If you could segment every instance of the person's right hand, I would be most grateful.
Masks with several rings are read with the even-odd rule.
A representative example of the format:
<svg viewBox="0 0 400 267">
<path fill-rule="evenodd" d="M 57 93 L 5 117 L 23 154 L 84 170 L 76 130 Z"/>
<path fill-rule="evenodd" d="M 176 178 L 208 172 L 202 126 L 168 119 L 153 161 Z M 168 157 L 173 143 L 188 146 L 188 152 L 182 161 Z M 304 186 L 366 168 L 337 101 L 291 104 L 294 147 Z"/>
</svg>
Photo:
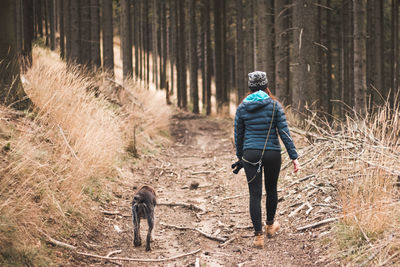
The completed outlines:
<svg viewBox="0 0 400 267">
<path fill-rule="evenodd" d="M 295 174 L 300 168 L 300 165 L 298 160 L 296 159 L 294 160 L 292 160 L 293 165 L 294 169 Z"/>
</svg>

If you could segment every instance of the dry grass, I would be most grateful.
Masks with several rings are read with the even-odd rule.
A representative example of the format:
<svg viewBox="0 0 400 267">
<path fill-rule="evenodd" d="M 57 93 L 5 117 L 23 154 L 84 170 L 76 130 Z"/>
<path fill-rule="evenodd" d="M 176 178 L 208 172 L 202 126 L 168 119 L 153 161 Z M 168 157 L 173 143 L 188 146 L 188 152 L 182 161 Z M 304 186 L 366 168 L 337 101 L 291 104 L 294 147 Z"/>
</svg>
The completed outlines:
<svg viewBox="0 0 400 267">
<path fill-rule="evenodd" d="M 107 177 L 121 177 L 119 170 L 129 162 L 126 151 L 132 145 L 134 135 L 136 140 L 135 145 L 139 155 L 164 144 L 166 138 L 160 137 L 160 131 L 167 131 L 169 111 L 160 96 L 140 88 L 132 81 L 125 81 L 125 88 L 117 88 L 114 82 L 110 81 L 104 73 L 90 73 L 75 66 L 67 66 L 59 60 L 57 55 L 41 48 L 34 48 L 34 65 L 24 74 L 24 88 L 36 107 L 32 113 L 21 113 L 0 106 L 0 249 L 0 263 L 17 261 L 35 265 L 46 262 L 46 257 L 41 259 L 43 244 L 39 242 L 37 228 L 66 239 L 75 229 L 82 228 L 84 224 L 97 216 L 95 207 L 108 200 L 112 197 L 109 193 L 113 184 Z"/>
<path fill-rule="evenodd" d="M 368 265 L 372 266 L 390 264 L 399 260 L 400 246 L 400 212 L 399 191 L 396 185 L 400 176 L 400 167 L 399 163 L 400 153 L 400 108 L 393 109 L 386 105 L 384 105 L 362 119 L 355 114 L 342 122 L 336 121 L 329 123 L 321 121 L 315 116 L 309 120 L 306 128 L 314 130 L 316 139 L 321 138 L 329 145 L 320 157 L 325 164 L 332 163 L 333 169 L 324 175 L 337 177 L 335 183 L 338 190 L 338 197 L 339 203 L 342 208 L 342 218 L 336 228 L 334 241 L 337 245 L 333 256 L 341 255 L 342 259 L 352 265 Z"/>
<path fill-rule="evenodd" d="M 359 144 L 358 151 L 342 151 L 343 162 L 350 158 L 354 158 L 355 162 L 346 162 L 353 165 L 352 173 L 356 174 L 353 179 L 348 179 L 343 183 L 339 193 L 344 217 L 337 232 L 339 248 L 343 254 L 352 264 L 379 265 L 391 264 L 399 260 L 400 244 L 399 230 L 400 224 L 400 204 L 398 197 L 399 192 L 396 184 L 400 175 L 400 167 L 399 163 L 400 153 L 400 108 L 392 109 L 387 105 L 380 108 L 373 114 L 368 114 L 367 118 L 356 123 L 348 118 L 343 135 Z"/>
</svg>

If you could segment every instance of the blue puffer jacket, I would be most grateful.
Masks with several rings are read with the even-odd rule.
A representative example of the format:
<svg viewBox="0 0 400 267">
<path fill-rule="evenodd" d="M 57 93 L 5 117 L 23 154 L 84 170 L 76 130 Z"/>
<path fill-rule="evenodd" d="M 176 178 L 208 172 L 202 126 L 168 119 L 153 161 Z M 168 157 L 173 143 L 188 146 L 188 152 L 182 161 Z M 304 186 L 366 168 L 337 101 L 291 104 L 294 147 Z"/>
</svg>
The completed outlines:
<svg viewBox="0 0 400 267">
<path fill-rule="evenodd" d="M 274 102 L 276 102 L 274 118 L 267 145 L 265 150 L 281 150 L 280 144 L 278 138 L 278 133 L 284 144 L 291 160 L 298 159 L 298 156 L 295 146 L 291 137 L 283 109 L 279 102 L 272 99 L 263 91 L 258 91 L 251 94 L 241 103 L 237 109 L 235 119 L 235 134 L 236 154 L 239 159 L 241 159 L 243 155 L 243 150 L 250 149 L 263 149 L 272 117 Z"/>
</svg>

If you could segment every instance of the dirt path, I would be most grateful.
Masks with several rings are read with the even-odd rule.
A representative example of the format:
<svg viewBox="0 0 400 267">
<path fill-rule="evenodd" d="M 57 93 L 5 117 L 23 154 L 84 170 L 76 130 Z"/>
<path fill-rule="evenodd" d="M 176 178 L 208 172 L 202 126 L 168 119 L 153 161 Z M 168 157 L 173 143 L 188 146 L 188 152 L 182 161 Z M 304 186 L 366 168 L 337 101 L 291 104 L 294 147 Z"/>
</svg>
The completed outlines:
<svg viewBox="0 0 400 267">
<path fill-rule="evenodd" d="M 237 175 L 233 175 L 229 166 L 235 159 L 232 141 L 232 122 L 228 120 L 217 120 L 185 113 L 178 113 L 171 120 L 171 134 L 176 141 L 159 155 L 146 157 L 142 165 L 132 166 L 132 172 L 139 185 L 123 185 L 114 193 L 117 200 L 104 207 L 108 210 L 119 211 L 122 215 L 106 215 L 100 219 L 98 228 L 87 234 L 85 243 L 89 251 L 96 254 L 105 255 L 111 251 L 122 250 L 117 257 L 144 258 L 166 258 L 202 248 L 200 253 L 172 261 L 156 263 L 118 262 L 124 266 L 194 266 L 196 258 L 200 258 L 200 266 L 259 266 L 335 266 L 333 262 L 326 262 L 324 256 L 326 248 L 321 247 L 317 241 L 320 233 L 304 232 L 297 232 L 298 222 L 288 219 L 290 200 L 285 198 L 284 185 L 280 181 L 280 202 L 278 206 L 277 217 L 283 228 L 276 237 L 266 240 L 264 249 L 254 249 L 251 245 L 253 235 L 248 207 L 248 190 L 243 170 Z M 133 247 L 132 225 L 130 216 L 130 203 L 134 190 L 131 188 L 142 184 L 152 184 L 158 193 L 158 203 L 186 203 L 195 205 L 206 212 L 201 212 L 182 207 L 173 207 L 161 205 L 156 208 L 156 226 L 153 233 L 152 252 L 145 252 L 144 246 L 137 248 Z M 235 237 L 233 241 L 222 248 L 220 242 L 211 240 L 192 230 L 181 230 L 168 227 L 164 224 L 198 228 L 204 232 L 229 239 Z M 73 254 L 71 264 L 96 266 L 117 264 L 103 260 Z M 148 230 L 145 222 L 142 226 L 142 240 Z M 287 179 L 290 172 L 280 174 Z M 198 189 L 192 188 L 198 183 Z M 116 228 L 122 231 L 117 232 Z"/>
</svg>

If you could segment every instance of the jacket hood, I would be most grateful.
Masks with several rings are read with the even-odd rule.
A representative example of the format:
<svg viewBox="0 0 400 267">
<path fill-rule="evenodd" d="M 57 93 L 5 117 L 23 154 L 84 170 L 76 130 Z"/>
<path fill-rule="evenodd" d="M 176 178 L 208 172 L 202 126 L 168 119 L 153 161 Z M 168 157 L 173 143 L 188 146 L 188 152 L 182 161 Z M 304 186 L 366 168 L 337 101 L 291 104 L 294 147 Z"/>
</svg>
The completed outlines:
<svg viewBox="0 0 400 267">
<path fill-rule="evenodd" d="M 249 95 L 243 100 L 243 104 L 248 112 L 253 112 L 264 106 L 269 102 L 266 100 L 270 98 L 267 93 L 261 90 L 258 91 Z"/>
</svg>

